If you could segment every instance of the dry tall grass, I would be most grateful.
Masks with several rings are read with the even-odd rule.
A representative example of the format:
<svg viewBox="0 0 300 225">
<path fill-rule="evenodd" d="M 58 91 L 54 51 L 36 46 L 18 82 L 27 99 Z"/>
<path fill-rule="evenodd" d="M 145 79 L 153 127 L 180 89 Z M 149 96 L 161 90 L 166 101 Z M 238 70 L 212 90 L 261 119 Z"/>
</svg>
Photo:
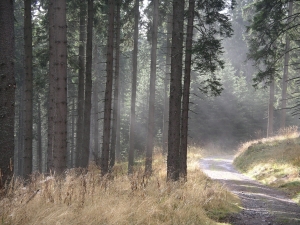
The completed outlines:
<svg viewBox="0 0 300 225">
<path fill-rule="evenodd" d="M 235 157 L 237 157 L 245 152 L 251 146 L 257 144 L 271 143 L 272 142 L 281 141 L 290 139 L 294 139 L 299 137 L 298 127 L 296 126 L 291 126 L 286 128 L 280 129 L 277 133 L 277 135 L 267 138 L 263 138 L 250 141 L 242 143 L 237 152 Z"/>
<path fill-rule="evenodd" d="M 9 185 L 6 196 L 0 200 L 0 210 L 1 224 L 73 224 L 173 224 L 218 224 L 210 218 L 216 219 L 222 214 L 234 211 L 237 207 L 231 202 L 237 202 L 236 198 L 222 186 L 214 182 L 207 177 L 198 169 L 197 160 L 198 154 L 189 154 L 188 180 L 185 184 L 181 182 L 173 183 L 166 183 L 165 158 L 160 154 L 156 154 L 153 167 L 155 170 L 152 177 L 148 178 L 144 176 L 142 168 L 137 168 L 133 176 L 127 177 L 125 167 L 120 164 L 116 166 L 112 177 L 100 177 L 100 170 L 92 164 L 86 172 L 78 169 L 67 170 L 64 178 L 55 176 L 33 175 L 30 183 L 25 187 L 19 178 Z"/>
<path fill-rule="evenodd" d="M 299 134 L 297 131 L 297 127 L 288 127 L 290 128 L 283 129 L 278 132 L 278 135 L 270 138 L 266 138 L 245 143 L 241 147 L 238 152 L 234 161 L 236 167 L 250 176 L 265 184 L 285 190 L 296 202 L 300 203 L 300 141 Z"/>
</svg>

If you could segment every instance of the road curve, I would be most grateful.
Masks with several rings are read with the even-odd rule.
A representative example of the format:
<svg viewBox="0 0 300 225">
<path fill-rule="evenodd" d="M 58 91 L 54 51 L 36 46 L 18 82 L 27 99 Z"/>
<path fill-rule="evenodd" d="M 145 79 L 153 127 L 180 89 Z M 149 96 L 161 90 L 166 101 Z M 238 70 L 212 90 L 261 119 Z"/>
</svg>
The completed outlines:
<svg viewBox="0 0 300 225">
<path fill-rule="evenodd" d="M 300 206 L 299 206 L 291 200 L 287 198 L 283 192 L 263 185 L 238 172 L 234 167 L 232 163 L 233 161 L 233 156 L 222 156 L 218 157 L 202 158 L 199 163 L 201 168 L 208 176 L 225 184 L 231 192 L 239 196 L 241 200 L 243 209 L 240 213 L 228 217 L 227 221 L 234 225 L 300 225 Z"/>
</svg>

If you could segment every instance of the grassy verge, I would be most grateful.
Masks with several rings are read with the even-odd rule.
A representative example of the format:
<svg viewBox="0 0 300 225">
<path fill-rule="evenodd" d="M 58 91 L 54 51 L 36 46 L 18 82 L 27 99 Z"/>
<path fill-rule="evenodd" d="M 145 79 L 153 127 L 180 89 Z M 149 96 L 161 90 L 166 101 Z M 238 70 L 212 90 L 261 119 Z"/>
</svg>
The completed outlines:
<svg viewBox="0 0 300 225">
<path fill-rule="evenodd" d="M 197 160 L 200 156 L 194 148 L 188 159 L 188 180 L 185 184 L 181 182 L 173 183 L 166 183 L 166 158 L 160 154 L 155 155 L 153 166 L 155 170 L 152 177 L 148 178 L 144 176 L 142 167 L 137 167 L 133 176 L 129 178 L 126 174 L 125 164 L 118 164 L 113 173 L 114 179 L 101 178 L 99 169 L 92 165 L 87 171 L 73 170 L 67 171 L 65 178 L 51 176 L 37 175 L 32 177 L 32 181 L 26 186 L 17 178 L 9 187 L 6 195 L 0 199 L 0 214 L 1 224 L 83 224 L 203 224 L 222 224 L 215 221 L 229 213 L 237 211 L 237 199 L 219 184 L 206 177 L 198 168 Z"/>
<path fill-rule="evenodd" d="M 284 190 L 290 197 L 298 203 L 300 203 L 300 141 L 299 134 L 288 129 L 280 135 L 267 139 L 263 139 L 245 143 L 241 147 L 234 161 L 234 165 L 241 171 L 264 184 Z"/>
</svg>

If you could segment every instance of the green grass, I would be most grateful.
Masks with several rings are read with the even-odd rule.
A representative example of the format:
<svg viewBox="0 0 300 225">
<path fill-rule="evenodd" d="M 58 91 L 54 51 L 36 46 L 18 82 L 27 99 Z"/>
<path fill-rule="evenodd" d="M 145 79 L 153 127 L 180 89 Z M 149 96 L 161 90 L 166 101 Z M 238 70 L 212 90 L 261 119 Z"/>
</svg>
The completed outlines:
<svg viewBox="0 0 300 225">
<path fill-rule="evenodd" d="M 298 133 L 295 132 L 288 135 L 281 135 L 267 139 L 263 139 L 245 143 L 241 147 L 233 162 L 237 169 L 264 184 L 284 190 L 290 197 L 298 203 L 300 203 L 300 139 Z"/>
</svg>

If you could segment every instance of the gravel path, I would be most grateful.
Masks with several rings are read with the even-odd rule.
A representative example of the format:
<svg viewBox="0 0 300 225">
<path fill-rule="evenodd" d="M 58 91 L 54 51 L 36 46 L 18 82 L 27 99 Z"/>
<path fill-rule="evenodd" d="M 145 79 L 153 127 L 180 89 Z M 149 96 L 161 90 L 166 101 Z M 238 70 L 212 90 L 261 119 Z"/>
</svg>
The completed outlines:
<svg viewBox="0 0 300 225">
<path fill-rule="evenodd" d="M 200 160 L 200 166 L 207 175 L 213 179 L 224 183 L 230 191 L 239 196 L 242 202 L 243 209 L 240 213 L 232 215 L 224 222 L 228 222 L 234 225 L 300 225 L 300 207 L 291 200 L 287 198 L 283 192 L 265 186 L 236 171 L 232 165 L 233 157 L 221 157 L 211 158 L 205 158 Z"/>
</svg>

